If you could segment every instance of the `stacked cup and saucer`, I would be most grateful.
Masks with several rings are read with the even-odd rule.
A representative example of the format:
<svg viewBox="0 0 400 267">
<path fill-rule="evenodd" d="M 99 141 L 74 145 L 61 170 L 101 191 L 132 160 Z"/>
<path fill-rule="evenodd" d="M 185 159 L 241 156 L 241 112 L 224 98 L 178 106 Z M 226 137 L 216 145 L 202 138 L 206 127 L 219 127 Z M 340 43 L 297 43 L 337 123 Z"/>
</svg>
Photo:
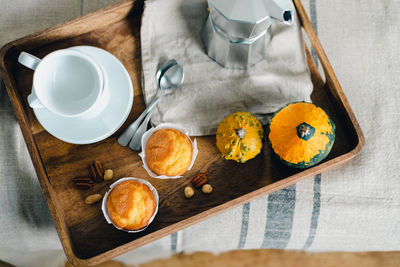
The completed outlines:
<svg viewBox="0 0 400 267">
<path fill-rule="evenodd" d="M 123 65 L 115 56 L 100 48 L 89 46 L 77 46 L 55 51 L 40 59 L 25 52 L 20 53 L 18 61 L 25 66 L 34 70 L 32 92 L 28 97 L 28 101 L 41 125 L 51 134 L 57 138 L 66 142 L 76 144 L 87 144 L 100 141 L 110 136 L 120 128 L 130 113 L 134 96 L 132 83 L 129 74 Z"/>
</svg>

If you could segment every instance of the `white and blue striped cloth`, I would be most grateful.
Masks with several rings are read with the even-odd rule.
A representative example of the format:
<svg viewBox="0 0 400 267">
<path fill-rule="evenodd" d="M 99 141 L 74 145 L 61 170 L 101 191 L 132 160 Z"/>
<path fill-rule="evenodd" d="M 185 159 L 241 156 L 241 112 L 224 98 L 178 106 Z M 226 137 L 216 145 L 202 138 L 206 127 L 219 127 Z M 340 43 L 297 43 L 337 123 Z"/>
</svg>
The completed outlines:
<svg viewBox="0 0 400 267">
<path fill-rule="evenodd" d="M 328 1 L 304 0 L 303 3 L 311 19 L 366 137 L 366 145 L 358 156 L 346 165 L 310 178 L 195 225 L 116 258 L 130 264 L 168 256 L 175 252 L 188 252 L 200 250 L 216 252 L 234 249 L 264 248 L 305 249 L 309 251 L 379 251 L 400 250 L 400 158 L 398 154 L 400 147 L 398 132 L 400 128 L 400 77 L 399 73 L 400 21 L 400 2 L 395 0 L 381 1 L 370 0 L 360 1 Z M 59 240 L 43 197 L 28 153 L 10 103 L 2 87 L 0 94 L 0 259 L 18 266 L 62 266 L 65 259 Z M 112 0 L 91 1 L 87 0 L 16 0 L 12 1 L 0 0 L 0 45 L 40 29 L 68 20 L 116 1 Z"/>
</svg>

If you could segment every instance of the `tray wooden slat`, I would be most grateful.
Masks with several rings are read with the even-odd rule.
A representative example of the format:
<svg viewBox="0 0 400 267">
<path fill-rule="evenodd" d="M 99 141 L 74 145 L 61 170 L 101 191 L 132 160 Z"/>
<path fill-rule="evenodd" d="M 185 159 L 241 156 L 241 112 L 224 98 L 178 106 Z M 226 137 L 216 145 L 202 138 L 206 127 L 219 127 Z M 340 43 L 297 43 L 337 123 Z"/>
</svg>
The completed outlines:
<svg viewBox="0 0 400 267">
<path fill-rule="evenodd" d="M 9 95 L 34 165 L 62 244 L 68 258 L 73 264 L 81 266 L 96 264 L 153 241 L 188 226 L 261 196 L 288 186 L 307 177 L 338 166 L 352 159 L 364 144 L 364 137 L 330 64 L 303 8 L 299 0 L 294 0 L 302 25 L 318 55 L 325 72 L 326 82 L 324 82 L 308 51 L 306 51 L 314 88 L 312 95 L 313 102 L 319 105 L 331 116 L 337 127 L 335 144 L 329 156 L 321 164 L 306 170 L 296 170 L 285 166 L 273 157 L 269 146 L 265 144 L 261 154 L 245 164 L 239 164 L 221 159 L 220 155 L 215 146 L 215 136 L 197 138 L 199 144 L 200 152 L 192 170 L 185 174 L 184 178 L 168 181 L 151 178 L 142 167 L 138 154 L 117 144 L 116 137 L 130 123 L 136 118 L 145 107 L 141 91 L 140 30 L 140 20 L 143 9 L 143 0 L 128 0 L 68 22 L 63 23 L 38 33 L 33 34 L 10 43 L 3 47 L 0 52 L 0 69 Z M 32 85 L 32 72 L 16 62 L 20 51 L 26 51 L 41 57 L 55 50 L 77 45 L 92 45 L 108 50 L 121 60 L 132 78 L 135 94 L 133 108 L 126 122 L 117 133 L 103 141 L 88 145 L 74 145 L 63 142 L 53 137 L 43 129 L 27 104 L 26 99 Z M 154 221 L 146 230 L 138 234 L 129 234 L 117 230 L 105 222 L 100 210 L 100 204 L 89 206 L 83 203 L 83 198 L 93 193 L 104 193 L 112 182 L 97 184 L 87 192 L 74 189 L 71 179 L 75 177 L 89 174 L 87 166 L 94 160 L 98 160 L 104 163 L 106 168 L 112 168 L 117 178 L 131 176 L 143 178 L 151 182 L 158 190 L 160 197 L 159 212 Z M 190 177 L 199 171 L 207 172 L 215 192 L 210 196 L 197 194 L 195 199 L 185 200 L 182 189 L 190 182 Z"/>
</svg>

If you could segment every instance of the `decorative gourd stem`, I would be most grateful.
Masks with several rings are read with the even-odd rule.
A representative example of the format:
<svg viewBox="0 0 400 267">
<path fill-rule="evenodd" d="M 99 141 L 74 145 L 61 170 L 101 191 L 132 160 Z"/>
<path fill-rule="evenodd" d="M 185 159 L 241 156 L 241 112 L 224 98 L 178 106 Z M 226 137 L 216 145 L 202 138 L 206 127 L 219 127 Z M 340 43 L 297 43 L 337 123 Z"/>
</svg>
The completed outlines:
<svg viewBox="0 0 400 267">
<path fill-rule="evenodd" d="M 310 131 L 310 128 L 307 126 L 303 124 L 301 125 L 300 126 L 300 135 L 301 135 L 300 137 L 302 138 L 307 135 L 309 135 Z"/>
<path fill-rule="evenodd" d="M 304 122 L 300 124 L 295 128 L 297 129 L 297 133 L 298 137 L 306 141 L 310 139 L 314 134 L 315 132 L 315 128 L 308 124 Z"/>
<path fill-rule="evenodd" d="M 236 130 L 236 134 L 240 139 L 244 139 L 245 136 L 247 132 L 246 132 L 244 128 L 241 128 Z"/>
</svg>

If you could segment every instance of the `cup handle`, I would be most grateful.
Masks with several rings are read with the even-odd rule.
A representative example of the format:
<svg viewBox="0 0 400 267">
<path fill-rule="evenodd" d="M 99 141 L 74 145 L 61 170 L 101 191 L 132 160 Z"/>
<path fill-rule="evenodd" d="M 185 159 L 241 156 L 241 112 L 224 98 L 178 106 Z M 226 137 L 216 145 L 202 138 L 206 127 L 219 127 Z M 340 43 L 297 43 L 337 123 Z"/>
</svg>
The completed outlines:
<svg viewBox="0 0 400 267">
<path fill-rule="evenodd" d="M 31 108 L 43 108 L 43 106 L 37 97 L 33 89 L 31 93 L 27 98 L 28 102 L 28 103 Z"/>
<path fill-rule="evenodd" d="M 25 52 L 21 52 L 18 58 L 18 61 L 23 65 L 33 70 L 35 70 L 41 61 L 40 59 L 30 54 Z M 36 95 L 33 89 L 31 93 L 27 98 L 29 106 L 32 108 L 43 108 L 43 106 Z"/>
<path fill-rule="evenodd" d="M 35 70 L 40 62 L 42 60 L 30 54 L 25 52 L 21 52 L 18 58 L 18 61 L 23 65 L 33 70 Z"/>
</svg>

